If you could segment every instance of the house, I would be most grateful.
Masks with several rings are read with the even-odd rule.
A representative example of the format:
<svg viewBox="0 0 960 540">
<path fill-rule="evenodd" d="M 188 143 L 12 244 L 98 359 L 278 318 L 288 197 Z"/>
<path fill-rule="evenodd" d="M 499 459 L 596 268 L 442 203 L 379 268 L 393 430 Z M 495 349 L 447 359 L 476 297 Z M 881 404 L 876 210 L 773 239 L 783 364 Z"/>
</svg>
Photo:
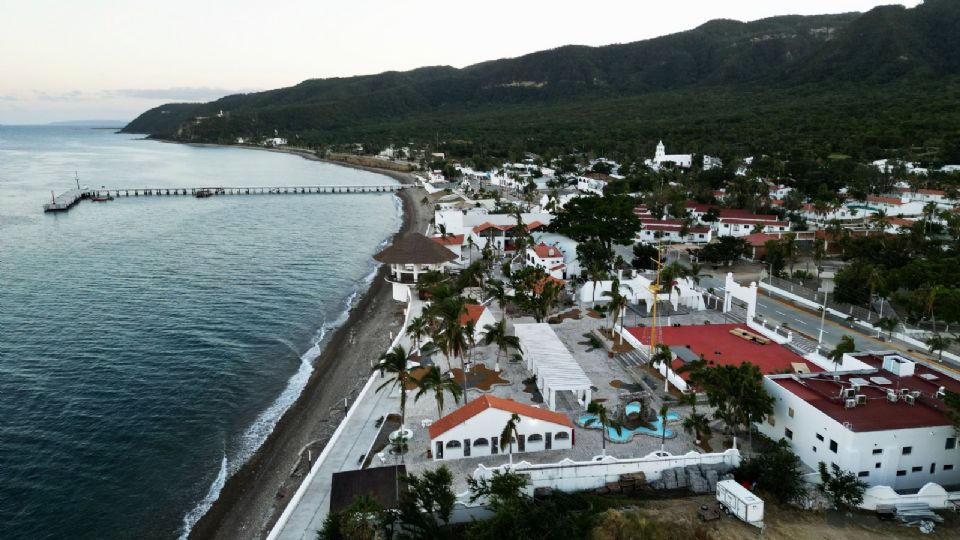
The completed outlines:
<svg viewBox="0 0 960 540">
<path fill-rule="evenodd" d="M 410 287 L 418 282 L 420 274 L 432 271 L 444 271 L 446 264 L 456 259 L 456 255 L 447 248 L 421 234 L 410 232 L 397 236 L 392 244 L 373 257 L 376 261 L 390 265 L 390 271 L 387 280 L 393 284 L 393 298 L 398 301 L 407 301 L 410 293 Z"/>
<path fill-rule="evenodd" d="M 595 173 L 591 173 L 584 176 L 577 176 L 577 188 L 580 192 L 602 196 L 606 187 L 612 178 L 608 175 Z"/>
<path fill-rule="evenodd" d="M 457 257 L 455 261 L 458 264 L 464 264 L 463 250 L 465 235 L 461 234 L 457 235 L 447 235 L 443 235 L 431 237 L 431 240 L 448 249 Z"/>
<path fill-rule="evenodd" d="M 960 382 L 950 374 L 919 363 L 894 351 L 857 353 L 856 359 L 869 365 L 872 369 L 836 374 L 802 374 L 768 375 L 763 386 L 774 399 L 774 413 L 763 422 L 756 424 L 760 432 L 776 440 L 786 439 L 805 466 L 816 470 L 819 462 L 837 465 L 871 486 L 882 485 L 898 490 L 914 490 L 932 481 L 944 486 L 960 484 L 960 450 L 955 429 L 945 413 L 944 391 L 960 392 Z"/>
<path fill-rule="evenodd" d="M 497 322 L 490 310 L 485 305 L 479 304 L 466 304 L 464 313 L 459 318 L 459 324 L 466 325 L 473 322 L 474 328 L 474 334 L 473 338 L 475 343 L 479 343 L 486 334 L 485 326 L 490 325 L 495 325 Z"/>
<path fill-rule="evenodd" d="M 708 171 L 714 169 L 722 168 L 723 164 L 722 160 L 719 158 L 706 155 L 703 155 L 703 170 Z"/>
<path fill-rule="evenodd" d="M 558 249 L 562 257 L 562 261 L 564 267 L 562 276 L 551 275 L 555 278 L 564 279 L 568 279 L 581 275 L 581 269 L 577 255 L 577 248 L 579 243 L 568 237 L 558 233 L 545 232 L 541 228 L 531 233 L 531 237 L 536 244 L 543 244 Z"/>
<path fill-rule="evenodd" d="M 564 450 L 572 448 L 575 434 L 573 424 L 566 415 L 490 395 L 483 395 L 436 421 L 429 427 L 430 445 L 433 461 L 475 457 L 482 457 L 509 453 L 525 453 L 549 450 Z M 513 414 L 519 415 L 520 421 L 516 427 L 517 435 L 512 445 L 501 445 L 500 436 Z"/>
<path fill-rule="evenodd" d="M 441 170 L 431 170 L 427 172 L 427 181 L 430 183 L 441 183 L 446 182 L 446 178 Z"/>
<path fill-rule="evenodd" d="M 714 228 L 718 237 L 727 236 L 744 237 L 756 231 L 768 233 L 786 232 L 790 230 L 789 222 L 780 220 L 776 215 L 746 214 L 731 216 L 729 211 L 724 211 L 715 223 Z"/>
<path fill-rule="evenodd" d="M 564 261 L 564 255 L 558 247 L 548 245 L 542 242 L 526 250 L 524 261 L 526 265 L 539 268 L 543 270 L 549 275 L 558 279 L 566 279 L 566 265 Z"/>
<path fill-rule="evenodd" d="M 676 243 L 686 243 L 705 244 L 710 242 L 713 237 L 713 231 L 707 226 L 685 226 L 685 221 L 680 219 L 656 219 L 652 217 L 640 217 L 641 227 L 635 237 L 637 243 L 654 244 L 659 242 Z"/>
</svg>

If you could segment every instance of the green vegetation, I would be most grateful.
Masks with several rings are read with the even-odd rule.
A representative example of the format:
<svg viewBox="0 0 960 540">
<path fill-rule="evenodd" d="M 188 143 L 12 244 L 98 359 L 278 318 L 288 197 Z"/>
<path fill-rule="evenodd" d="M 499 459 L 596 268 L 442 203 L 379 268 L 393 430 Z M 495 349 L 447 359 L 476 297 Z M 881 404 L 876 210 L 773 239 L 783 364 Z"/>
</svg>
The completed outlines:
<svg viewBox="0 0 960 540">
<path fill-rule="evenodd" d="M 818 487 L 822 493 L 830 497 L 837 509 L 844 509 L 853 508 L 862 503 L 867 484 L 857 478 L 856 473 L 845 471 L 835 464 L 831 464 L 830 468 L 823 462 L 819 462 L 819 472 L 822 483 Z"/>
<path fill-rule="evenodd" d="M 799 458 L 790 450 L 790 444 L 785 440 L 774 441 L 760 434 L 755 434 L 753 441 L 754 446 L 752 456 L 742 462 L 739 468 L 735 472 L 735 477 L 739 480 L 755 483 L 756 488 L 774 497 L 781 503 L 787 503 L 796 502 L 803 498 L 807 493 Z"/>
<path fill-rule="evenodd" d="M 832 155 L 825 166 L 842 170 L 892 149 L 937 162 L 960 161 L 960 46 L 956 38 L 960 9 L 952 0 L 928 0 L 914 9 L 888 5 L 863 14 L 775 17 L 747 23 L 717 19 L 690 31 L 639 42 L 595 48 L 570 46 L 463 68 L 435 67 L 339 79 L 309 80 L 289 88 L 223 98 L 207 104 L 170 104 L 145 112 L 124 130 L 180 140 L 232 143 L 236 137 L 269 137 L 277 130 L 295 146 L 354 150 L 354 143 L 362 144 L 364 153 L 373 153 L 391 143 L 421 145 L 476 163 L 516 158 L 528 151 L 551 157 L 571 151 L 602 152 L 611 158 L 648 156 L 657 140 L 682 141 L 685 150 L 728 158 L 765 154 L 792 162 L 811 164 Z"/>
</svg>

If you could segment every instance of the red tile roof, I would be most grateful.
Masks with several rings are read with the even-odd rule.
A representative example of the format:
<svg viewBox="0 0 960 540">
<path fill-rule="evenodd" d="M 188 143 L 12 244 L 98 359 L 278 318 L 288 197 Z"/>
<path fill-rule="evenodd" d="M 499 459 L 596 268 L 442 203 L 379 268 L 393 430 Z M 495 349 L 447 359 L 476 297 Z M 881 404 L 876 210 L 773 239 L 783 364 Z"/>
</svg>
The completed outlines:
<svg viewBox="0 0 960 540">
<path fill-rule="evenodd" d="M 545 226 L 545 224 L 539 221 L 534 221 L 527 225 L 526 226 L 527 231 L 531 231 L 539 228 Z"/>
<path fill-rule="evenodd" d="M 477 304 L 467 304 L 465 307 L 465 312 L 460 315 L 459 320 L 460 325 L 464 325 L 471 321 L 477 324 L 486 308 L 485 306 Z"/>
<path fill-rule="evenodd" d="M 562 253 L 558 248 L 553 246 L 549 246 L 541 242 L 541 243 L 533 247 L 533 249 L 538 257 L 542 259 L 555 258 L 562 257 Z"/>
<path fill-rule="evenodd" d="M 464 240 L 464 235 L 459 235 L 437 236 L 430 238 L 439 244 L 447 246 L 452 245 L 462 245 Z"/>
<path fill-rule="evenodd" d="M 836 382 L 832 376 L 772 378 L 772 381 L 805 401 L 838 422 L 845 423 L 851 431 L 862 432 L 950 425 L 951 421 L 944 415 L 945 404 L 934 395 L 941 386 L 955 392 L 960 392 L 960 381 L 919 364 L 915 365 L 915 375 L 899 377 L 888 371 L 882 369 L 882 357 L 869 354 L 858 354 L 856 358 L 874 367 L 878 371 L 841 374 Z M 851 378 L 860 378 L 868 381 L 868 385 L 861 385 L 857 393 L 866 396 L 867 403 L 848 409 L 840 396 L 841 388 L 852 388 Z M 892 402 L 887 399 L 887 389 L 919 391 L 920 395 L 912 406 L 903 401 Z M 877 384 L 869 379 L 880 376 L 886 378 L 891 384 Z M 925 375 L 937 377 L 929 381 L 919 375 Z"/>
<path fill-rule="evenodd" d="M 780 235 L 765 233 L 754 233 L 748 235 L 743 238 L 747 243 L 754 247 L 759 247 L 764 246 L 767 241 L 772 240 L 778 240 Z"/>
<path fill-rule="evenodd" d="M 946 192 L 942 190 L 932 189 L 919 189 L 918 188 L 917 193 L 921 194 L 930 195 L 946 195 Z"/>
<path fill-rule="evenodd" d="M 492 408 L 569 427 L 574 427 L 569 418 L 562 414 L 490 395 L 483 395 L 438 420 L 431 425 L 428 430 L 431 439 L 435 438 L 486 410 Z"/>
<path fill-rule="evenodd" d="M 752 342 L 729 333 L 735 327 L 756 333 L 743 324 L 711 324 L 658 328 L 659 337 L 658 341 L 669 346 L 687 346 L 694 354 L 702 355 L 709 364 L 724 365 L 739 365 L 746 361 L 758 366 L 764 374 L 779 373 L 792 370 L 792 363 L 805 363 L 811 372 L 819 372 L 823 370 L 786 348 L 771 341 L 764 345 Z M 650 327 L 628 327 L 627 331 L 646 345 L 650 343 Z M 674 368 L 679 367 L 683 362 L 675 359 Z M 682 374 L 685 380 L 688 374 Z"/>
<path fill-rule="evenodd" d="M 866 200 L 869 202 L 881 203 L 893 205 L 901 205 L 903 204 L 901 199 L 888 197 L 884 197 L 873 195 L 868 195 Z"/>
<path fill-rule="evenodd" d="M 510 230 L 513 226 L 499 226 L 494 224 L 490 222 L 485 222 L 473 228 L 473 232 L 482 232 L 488 229 L 493 228 L 502 231 Z"/>
</svg>

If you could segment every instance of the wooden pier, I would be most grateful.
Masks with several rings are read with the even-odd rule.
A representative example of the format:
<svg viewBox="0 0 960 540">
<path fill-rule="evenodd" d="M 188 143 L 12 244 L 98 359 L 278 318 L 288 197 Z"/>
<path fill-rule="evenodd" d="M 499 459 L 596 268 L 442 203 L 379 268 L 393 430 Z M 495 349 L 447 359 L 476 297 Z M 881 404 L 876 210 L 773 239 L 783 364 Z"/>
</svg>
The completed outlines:
<svg viewBox="0 0 960 540">
<path fill-rule="evenodd" d="M 333 185 L 230 187 L 216 186 L 196 187 L 148 188 L 110 188 L 74 189 L 55 197 L 52 202 L 44 205 L 44 211 L 66 211 L 82 199 L 114 197 L 146 197 L 189 196 L 200 198 L 215 196 L 255 195 L 318 194 L 393 193 L 412 186 L 407 184 L 382 184 L 378 185 Z"/>
</svg>

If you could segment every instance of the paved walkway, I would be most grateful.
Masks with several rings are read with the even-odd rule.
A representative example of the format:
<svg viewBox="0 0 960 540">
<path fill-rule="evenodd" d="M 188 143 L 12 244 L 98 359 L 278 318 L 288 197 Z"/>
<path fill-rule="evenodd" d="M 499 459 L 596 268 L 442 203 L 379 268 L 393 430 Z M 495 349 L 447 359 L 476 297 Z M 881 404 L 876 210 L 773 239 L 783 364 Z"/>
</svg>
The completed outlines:
<svg viewBox="0 0 960 540">
<path fill-rule="evenodd" d="M 280 540 L 314 540 L 329 511 L 329 500 L 333 473 L 358 469 L 361 464 L 361 456 L 365 455 L 376 440 L 379 430 L 375 425 L 378 418 L 399 411 L 399 390 L 375 392 L 382 380 L 379 375 L 374 375 L 374 382 L 369 383 L 365 393 L 355 405 L 352 414 L 346 419 L 339 436 L 334 442 L 315 475 L 304 482 L 309 482 L 301 498 L 293 508 L 289 518 L 280 531 L 272 531 L 270 538 Z M 409 319 L 420 315 L 424 304 L 414 297 Z M 395 341 L 409 351 L 411 347 L 411 340 L 404 334 Z"/>
</svg>

